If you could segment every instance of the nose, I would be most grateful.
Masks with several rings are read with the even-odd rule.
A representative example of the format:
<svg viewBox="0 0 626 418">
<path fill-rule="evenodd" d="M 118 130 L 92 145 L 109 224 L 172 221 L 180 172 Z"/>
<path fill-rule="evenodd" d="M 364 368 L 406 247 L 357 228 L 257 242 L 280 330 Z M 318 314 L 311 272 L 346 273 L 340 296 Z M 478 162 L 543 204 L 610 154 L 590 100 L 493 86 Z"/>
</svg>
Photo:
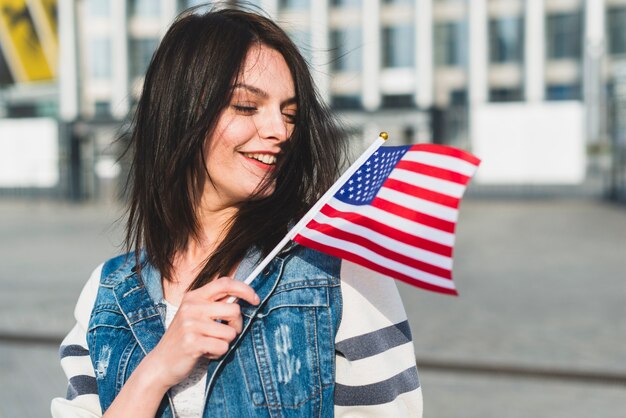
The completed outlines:
<svg viewBox="0 0 626 418">
<path fill-rule="evenodd" d="M 291 130 L 291 125 L 286 122 L 285 117 L 282 113 L 281 109 L 266 109 L 266 111 L 258 115 L 257 126 L 258 133 L 261 138 L 271 140 L 278 142 L 283 142 L 290 138 Z"/>
</svg>

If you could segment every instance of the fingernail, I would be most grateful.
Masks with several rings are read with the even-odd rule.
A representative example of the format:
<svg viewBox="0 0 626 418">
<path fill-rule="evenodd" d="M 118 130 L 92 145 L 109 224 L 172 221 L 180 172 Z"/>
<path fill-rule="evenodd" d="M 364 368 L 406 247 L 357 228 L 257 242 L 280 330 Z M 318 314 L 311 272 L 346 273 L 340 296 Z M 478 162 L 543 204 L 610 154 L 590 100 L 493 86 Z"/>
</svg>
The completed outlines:
<svg viewBox="0 0 626 418">
<path fill-rule="evenodd" d="M 260 301 L 260 298 L 256 293 L 254 299 L 256 303 L 257 305 Z"/>
</svg>

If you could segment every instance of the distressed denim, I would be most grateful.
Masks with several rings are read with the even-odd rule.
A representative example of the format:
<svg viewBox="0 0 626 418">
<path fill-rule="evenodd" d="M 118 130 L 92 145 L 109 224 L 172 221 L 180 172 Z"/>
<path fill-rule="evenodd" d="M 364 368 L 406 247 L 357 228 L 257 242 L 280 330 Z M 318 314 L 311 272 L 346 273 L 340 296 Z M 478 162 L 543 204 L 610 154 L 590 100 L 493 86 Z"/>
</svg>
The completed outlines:
<svg viewBox="0 0 626 418">
<path fill-rule="evenodd" d="M 258 307 L 242 302 L 243 330 L 225 356 L 208 364 L 204 416 L 235 417 L 325 417 L 333 415 L 333 399 L 335 380 L 335 337 L 341 316 L 341 299 L 339 274 L 340 260 L 297 245 L 293 245 L 276 257 L 251 285 L 262 300 Z M 151 266 L 142 261 L 141 276 L 137 273 L 133 256 L 126 255 L 109 260 L 103 267 L 100 286 L 89 324 L 87 340 L 96 377 L 102 411 L 106 410 L 138 364 L 158 343 L 164 332 L 163 318 L 164 308 L 160 274 Z M 169 393 L 159 407 L 156 417 L 173 417 Z M 251 251 L 242 264 L 255 260 L 256 254 Z"/>
</svg>

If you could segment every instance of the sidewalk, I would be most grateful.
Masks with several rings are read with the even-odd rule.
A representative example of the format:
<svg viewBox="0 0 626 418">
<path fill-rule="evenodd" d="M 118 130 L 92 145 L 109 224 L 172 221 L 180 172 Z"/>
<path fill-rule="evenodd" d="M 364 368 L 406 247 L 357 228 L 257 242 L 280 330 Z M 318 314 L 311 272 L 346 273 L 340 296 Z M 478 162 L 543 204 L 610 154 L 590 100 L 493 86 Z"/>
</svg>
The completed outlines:
<svg viewBox="0 0 626 418">
<path fill-rule="evenodd" d="M 574 372 L 626 376 L 626 208 L 585 199 L 498 200 L 470 199 L 463 203 L 455 253 L 455 279 L 461 296 L 457 298 L 428 293 L 399 283 L 413 331 L 418 360 L 422 360 L 421 377 L 424 393 L 426 418 L 481 417 L 619 418 L 626 412 L 626 385 L 577 379 L 554 379 L 537 375 L 493 374 L 487 367 Z M 41 337 L 45 340 L 60 338 L 73 326 L 72 310 L 81 288 L 95 265 L 118 252 L 124 227 L 113 224 L 120 215 L 118 208 L 54 203 L 10 202 L 0 200 L 0 357 L 0 418 L 48 416 L 49 398 L 65 394 L 65 384 L 54 345 L 10 342 L 9 337 Z M 458 365 L 479 365 L 473 372 L 463 371 Z"/>
</svg>

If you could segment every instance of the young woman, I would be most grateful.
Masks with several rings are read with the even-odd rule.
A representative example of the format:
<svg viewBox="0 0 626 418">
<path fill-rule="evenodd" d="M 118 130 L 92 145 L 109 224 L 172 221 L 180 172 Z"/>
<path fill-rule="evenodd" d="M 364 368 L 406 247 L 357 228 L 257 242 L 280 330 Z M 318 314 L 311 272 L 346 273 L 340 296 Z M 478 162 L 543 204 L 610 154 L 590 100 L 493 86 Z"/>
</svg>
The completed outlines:
<svg viewBox="0 0 626 418">
<path fill-rule="evenodd" d="M 318 101 L 306 63 L 286 34 L 271 20 L 249 12 L 225 9 L 202 14 L 188 13 L 174 22 L 160 45 L 147 72 L 132 131 L 133 156 L 127 237 L 131 252 L 108 261 L 96 269 L 80 296 L 75 312 L 77 324 L 64 340 L 59 354 L 69 381 L 67 397 L 52 400 L 52 414 L 56 417 L 204 417 L 421 416 L 421 395 L 410 333 L 394 281 L 375 277 L 361 268 L 296 244 L 286 246 L 250 287 L 242 282 L 258 261 L 267 254 L 337 177 L 343 154 L 342 135 L 326 108 Z M 226 303 L 233 295 L 239 302 Z"/>
</svg>

